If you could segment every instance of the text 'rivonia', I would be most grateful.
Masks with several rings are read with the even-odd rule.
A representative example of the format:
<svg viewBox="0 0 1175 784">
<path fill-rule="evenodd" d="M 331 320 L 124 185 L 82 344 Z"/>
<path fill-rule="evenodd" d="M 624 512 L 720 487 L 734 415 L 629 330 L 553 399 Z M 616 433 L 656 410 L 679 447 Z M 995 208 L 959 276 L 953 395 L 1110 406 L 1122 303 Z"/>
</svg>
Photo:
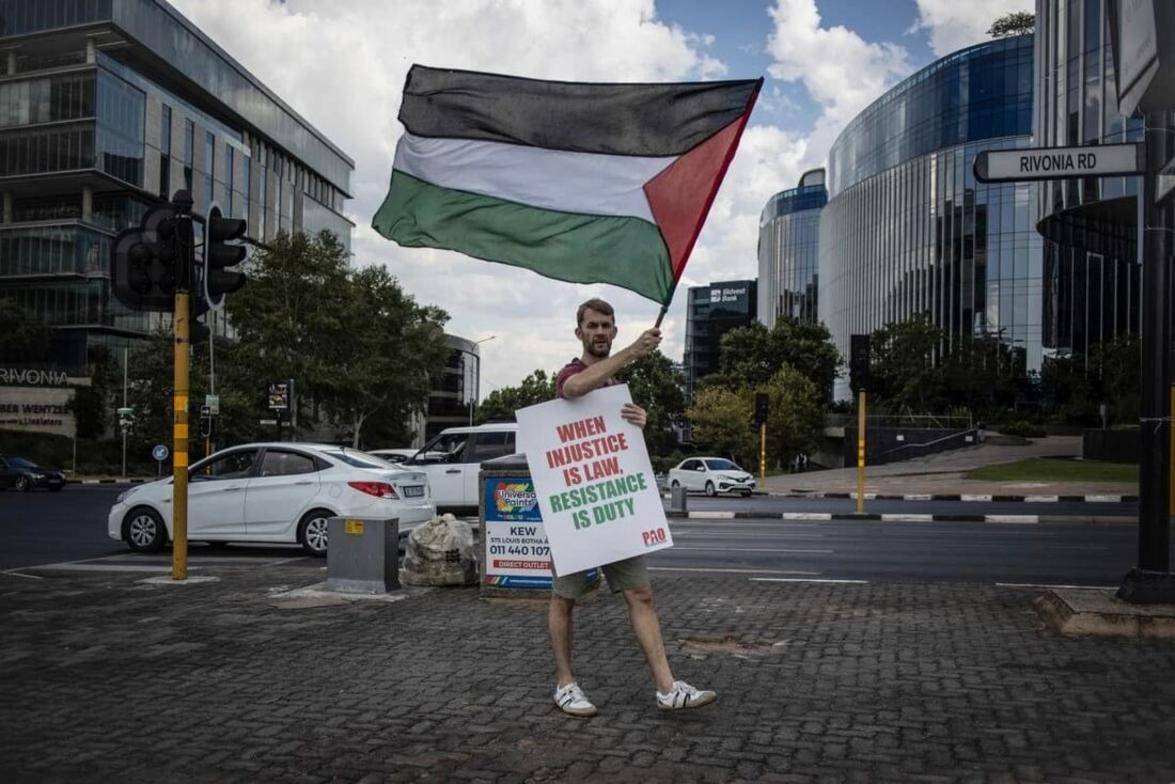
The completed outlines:
<svg viewBox="0 0 1175 784">
<path fill-rule="evenodd" d="M 1094 152 L 1073 154 L 1067 153 L 1033 154 L 1019 156 L 1020 173 L 1030 173 L 1044 171 L 1082 171 L 1097 168 L 1097 157 Z"/>
</svg>

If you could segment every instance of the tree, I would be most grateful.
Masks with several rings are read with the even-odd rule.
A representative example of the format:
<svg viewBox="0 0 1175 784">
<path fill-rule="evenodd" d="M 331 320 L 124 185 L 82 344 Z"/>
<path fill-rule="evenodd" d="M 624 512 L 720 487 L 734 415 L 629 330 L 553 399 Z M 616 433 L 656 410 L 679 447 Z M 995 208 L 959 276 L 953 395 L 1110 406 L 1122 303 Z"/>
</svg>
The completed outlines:
<svg viewBox="0 0 1175 784">
<path fill-rule="evenodd" d="M 727 332 L 721 339 L 719 360 L 720 378 L 713 381 L 731 388 L 760 386 L 766 383 L 785 365 L 791 366 L 816 385 L 822 405 L 831 404 L 834 381 L 844 363 L 825 325 L 805 322 L 789 317 L 780 317 L 770 331 L 759 322 Z"/>
<path fill-rule="evenodd" d="M 494 390 L 479 405 L 476 411 L 476 421 L 480 424 L 488 422 L 506 422 L 515 421 L 515 413 L 518 409 L 555 399 L 555 381 L 554 376 L 549 377 L 544 370 L 536 369 L 522 381 L 520 385 L 515 387 L 504 387 Z"/>
<path fill-rule="evenodd" d="M 758 451 L 758 438 L 751 425 L 753 402 L 753 394 L 747 389 L 736 391 L 716 386 L 698 390 L 694 396 L 694 401 L 686 413 L 692 425 L 694 442 L 700 451 L 729 457 L 739 464 L 752 463 Z"/>
<path fill-rule="evenodd" d="M 52 329 L 25 310 L 12 298 L 0 298 L 0 362 L 42 362 L 48 355 L 53 335 Z"/>
<path fill-rule="evenodd" d="M 1025 11 L 1010 13 L 996 19 L 987 33 L 992 38 L 1002 38 L 1031 33 L 1035 32 L 1035 13 Z"/>
<path fill-rule="evenodd" d="M 650 455 L 669 456 L 677 447 L 678 439 L 677 435 L 684 413 L 683 379 L 670 360 L 658 350 L 621 369 L 617 376 L 618 380 L 628 385 L 634 402 L 646 409 L 649 418 L 643 432 Z"/>
<path fill-rule="evenodd" d="M 817 448 L 823 427 L 823 406 L 819 392 L 815 384 L 795 368 L 785 364 L 770 380 L 765 390 L 769 396 L 769 403 L 767 427 L 767 446 L 768 460 L 778 465 L 784 465 L 796 455 L 813 451 Z"/>
<path fill-rule="evenodd" d="M 943 331 L 931 322 L 928 314 L 921 312 L 902 322 L 889 322 L 872 333 L 870 343 L 871 366 L 870 370 L 871 384 L 869 391 L 891 408 L 925 411 L 942 399 L 943 383 L 942 372 L 934 363 L 943 341 Z"/>
<path fill-rule="evenodd" d="M 102 346 L 91 348 L 91 385 L 76 387 L 69 406 L 75 417 L 78 438 L 86 439 L 101 438 L 105 433 L 110 417 L 110 394 L 116 378 L 116 370 L 115 363 L 108 349 Z"/>
</svg>

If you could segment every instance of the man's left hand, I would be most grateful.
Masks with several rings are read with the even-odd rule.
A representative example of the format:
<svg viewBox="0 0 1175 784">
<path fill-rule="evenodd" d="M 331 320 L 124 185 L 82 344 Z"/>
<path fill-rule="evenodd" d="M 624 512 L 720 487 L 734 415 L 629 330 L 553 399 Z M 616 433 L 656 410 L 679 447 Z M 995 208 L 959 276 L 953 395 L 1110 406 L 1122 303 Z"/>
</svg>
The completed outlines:
<svg viewBox="0 0 1175 784">
<path fill-rule="evenodd" d="M 647 415 L 646 410 L 635 404 L 631 403 L 626 403 L 623 407 L 621 413 L 621 417 L 627 422 L 643 429 L 647 421 Z"/>
</svg>

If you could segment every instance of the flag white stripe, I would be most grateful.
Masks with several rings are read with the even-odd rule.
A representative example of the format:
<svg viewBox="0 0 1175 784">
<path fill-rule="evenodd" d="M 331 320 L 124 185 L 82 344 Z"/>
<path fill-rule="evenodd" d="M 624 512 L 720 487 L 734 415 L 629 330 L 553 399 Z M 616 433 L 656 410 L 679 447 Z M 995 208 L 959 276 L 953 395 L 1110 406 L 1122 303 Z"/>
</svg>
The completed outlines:
<svg viewBox="0 0 1175 784">
<path fill-rule="evenodd" d="M 643 185 L 675 161 L 678 156 L 647 157 L 571 152 L 479 140 L 419 137 L 405 132 L 397 145 L 394 168 L 437 186 L 469 192 L 542 208 L 582 214 L 639 218 L 655 224 Z"/>
</svg>

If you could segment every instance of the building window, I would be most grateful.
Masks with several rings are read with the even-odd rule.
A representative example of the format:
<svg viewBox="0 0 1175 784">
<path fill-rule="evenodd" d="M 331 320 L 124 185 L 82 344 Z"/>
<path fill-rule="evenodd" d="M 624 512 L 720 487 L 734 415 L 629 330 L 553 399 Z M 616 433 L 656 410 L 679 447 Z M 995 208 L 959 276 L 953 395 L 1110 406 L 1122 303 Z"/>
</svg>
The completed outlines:
<svg viewBox="0 0 1175 784">
<path fill-rule="evenodd" d="M 215 161 L 215 136 L 210 132 L 206 132 L 205 141 L 205 160 L 207 161 L 206 188 L 207 199 L 209 204 L 213 201 L 214 197 Z"/>
<path fill-rule="evenodd" d="M 243 199 L 243 214 L 246 220 L 249 221 L 251 186 L 251 157 L 246 154 L 243 158 L 243 185 L 242 189 Z"/>
<path fill-rule="evenodd" d="M 233 169 L 234 165 L 234 151 L 231 145 L 225 144 L 224 205 L 224 210 L 225 214 L 232 214 L 232 195 L 234 175 Z"/>
<path fill-rule="evenodd" d="M 162 110 L 160 144 L 160 166 L 159 195 L 165 199 L 169 197 L 170 177 L 171 133 L 172 112 L 170 107 L 164 103 Z"/>
<path fill-rule="evenodd" d="M 194 122 L 188 118 L 185 122 L 184 178 L 185 188 L 190 194 L 193 188 L 194 133 Z"/>
</svg>

